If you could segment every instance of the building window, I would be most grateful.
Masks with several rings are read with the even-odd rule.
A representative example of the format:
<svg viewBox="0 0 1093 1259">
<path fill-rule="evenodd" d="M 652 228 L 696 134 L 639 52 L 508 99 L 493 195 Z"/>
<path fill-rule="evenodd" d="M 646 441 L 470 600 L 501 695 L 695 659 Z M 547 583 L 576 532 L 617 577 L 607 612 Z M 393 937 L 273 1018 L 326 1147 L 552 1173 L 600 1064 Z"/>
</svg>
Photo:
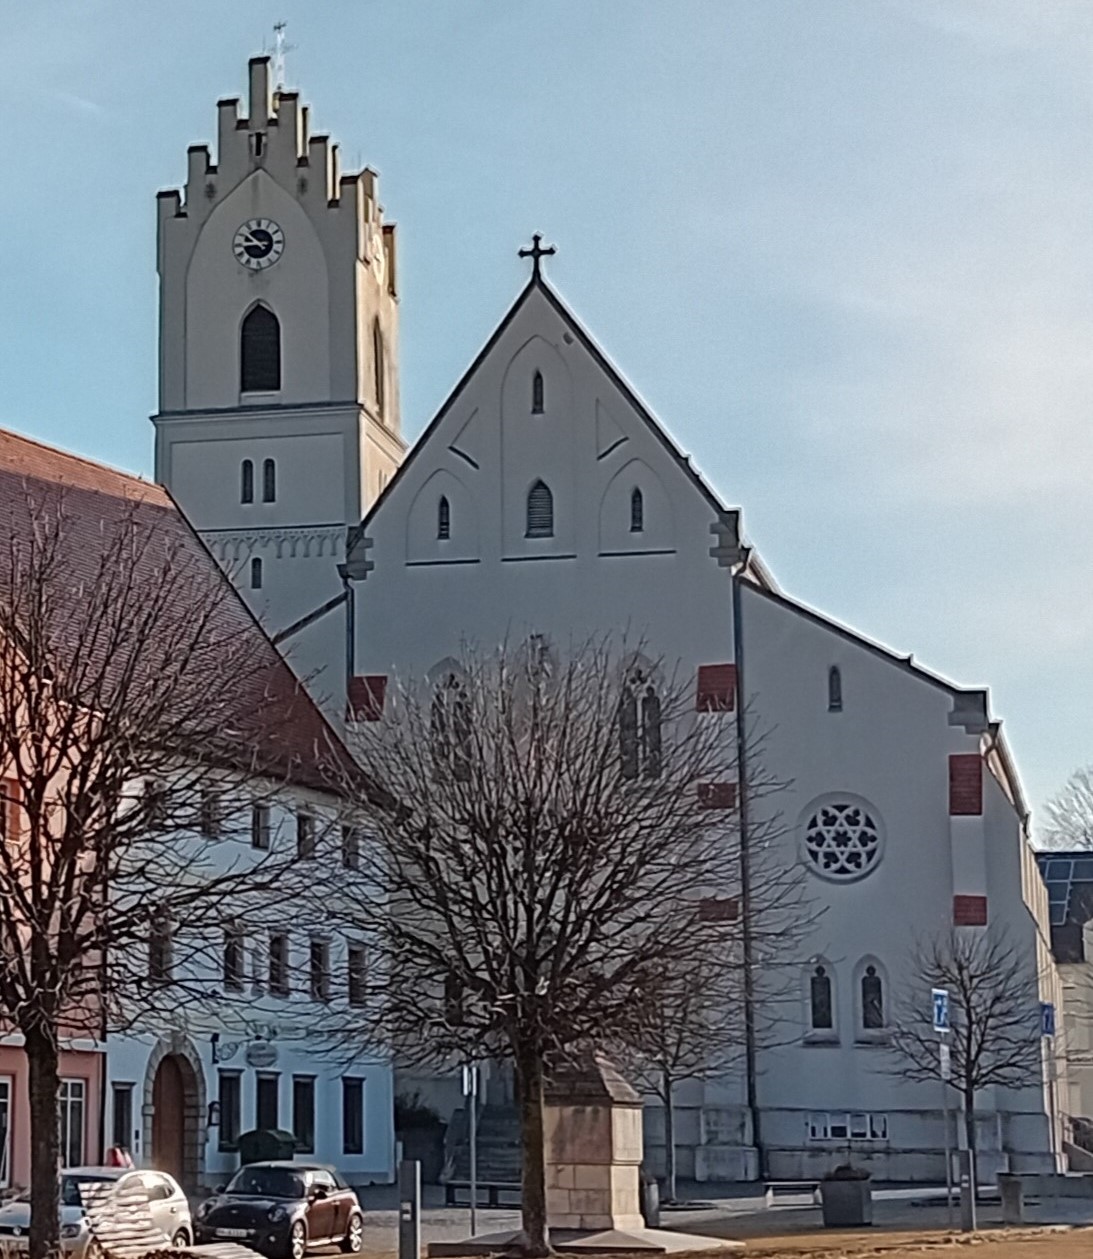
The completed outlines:
<svg viewBox="0 0 1093 1259">
<path fill-rule="evenodd" d="M 351 1007 L 358 1008 L 365 1006 L 367 999 L 367 981 L 366 950 L 362 944 L 349 944 L 347 950 L 348 1003 Z"/>
<path fill-rule="evenodd" d="M 224 987 L 228 991 L 239 992 L 243 990 L 245 979 L 245 933 L 241 927 L 232 925 L 225 930 L 224 935 L 222 978 Z"/>
<path fill-rule="evenodd" d="M 273 392 L 281 389 L 281 347 L 279 322 L 273 312 L 262 304 L 253 308 L 243 320 L 241 331 L 240 371 L 242 392 Z"/>
<path fill-rule="evenodd" d="M 803 840 L 804 854 L 814 873 L 826 880 L 837 882 L 850 882 L 866 876 L 878 865 L 882 854 L 882 832 L 879 816 L 874 809 L 863 801 L 848 796 L 830 798 L 806 811 Z"/>
<path fill-rule="evenodd" d="M 315 1078 L 311 1076 L 294 1076 L 292 1082 L 293 1132 L 296 1138 L 296 1153 L 313 1153 L 315 1140 Z"/>
<path fill-rule="evenodd" d="M 841 676 L 840 669 L 836 666 L 830 666 L 828 673 L 828 712 L 841 712 L 843 706 Z"/>
<path fill-rule="evenodd" d="M 263 464 L 263 502 L 271 503 L 276 501 L 276 468 L 275 461 L 271 458 L 266 458 Z"/>
<path fill-rule="evenodd" d="M 825 965 L 817 965 L 810 978 L 810 1026 L 815 1031 L 832 1031 L 834 1027 L 834 1013 L 832 995 L 832 982 Z"/>
<path fill-rule="evenodd" d="M 386 370 L 384 338 L 379 320 L 373 321 L 373 356 L 374 386 L 377 414 L 382 421 L 385 417 L 386 407 Z"/>
<path fill-rule="evenodd" d="M 311 939 L 309 952 L 310 992 L 312 999 L 325 1002 L 330 999 L 330 944 L 325 938 L 316 937 Z"/>
<path fill-rule="evenodd" d="M 254 468 L 251 460 L 247 459 L 242 461 L 241 468 L 241 503 L 246 504 L 254 503 Z"/>
<path fill-rule="evenodd" d="M 438 503 L 437 526 L 437 540 L 448 540 L 450 536 L 450 508 L 449 501 L 446 496 L 441 496 Z"/>
<path fill-rule="evenodd" d="M 241 1071 L 221 1071 L 219 1075 L 218 1098 L 220 1107 L 218 1141 L 218 1149 L 223 1152 L 235 1151 L 241 1130 Z"/>
<path fill-rule="evenodd" d="M 526 537 L 531 538 L 549 538 L 554 536 L 553 496 L 548 486 L 541 480 L 537 480 L 531 488 L 527 497 L 526 520 Z"/>
<path fill-rule="evenodd" d="M 883 1113 L 857 1112 L 813 1112 L 807 1116 L 807 1135 L 810 1142 L 845 1142 L 852 1141 L 875 1142 L 888 1140 L 888 1115 Z"/>
<path fill-rule="evenodd" d="M 435 768 L 448 770 L 456 780 L 465 781 L 470 778 L 471 760 L 472 728 L 470 702 L 464 681 L 456 672 L 450 671 L 438 683 L 431 703 L 430 716 L 431 750 Z"/>
<path fill-rule="evenodd" d="M 84 1139 L 86 1108 L 86 1081 L 81 1079 L 62 1079 L 60 1083 L 58 1103 L 60 1135 L 60 1153 L 65 1167 L 79 1167 L 84 1165 Z"/>
<path fill-rule="evenodd" d="M 642 491 L 635 487 L 632 492 L 630 502 L 630 531 L 636 533 L 644 532 L 644 508 Z"/>
<path fill-rule="evenodd" d="M 349 825 L 343 824 L 341 829 L 342 843 L 342 863 L 344 868 L 355 870 L 359 868 L 361 840 L 361 834 L 359 828 Z"/>
<path fill-rule="evenodd" d="M 861 1015 L 863 1030 L 880 1030 L 885 1028 L 883 983 L 876 966 L 870 963 L 865 969 L 860 981 Z"/>
<path fill-rule="evenodd" d="M 296 818 L 297 857 L 307 860 L 314 858 L 316 853 L 316 819 L 313 815 L 305 811 L 298 811 Z"/>
<path fill-rule="evenodd" d="M 112 1145 L 130 1152 L 134 1147 L 133 1108 L 133 1083 L 112 1083 Z"/>
<path fill-rule="evenodd" d="M 279 1075 L 275 1073 L 259 1072 L 256 1077 L 255 1108 L 256 1119 L 255 1125 L 258 1130 L 270 1130 L 279 1128 Z"/>
<path fill-rule="evenodd" d="M 165 984 L 171 979 L 173 958 L 172 933 L 170 920 L 166 910 L 157 909 L 153 914 L 150 925 L 148 975 L 150 981 L 154 984 Z"/>
<path fill-rule="evenodd" d="M 270 805 L 257 803 L 252 806 L 251 831 L 251 843 L 253 848 L 266 851 L 271 848 L 271 814 Z"/>
<path fill-rule="evenodd" d="M 220 796 L 215 790 L 207 789 L 202 792 L 201 798 L 199 824 L 201 834 L 208 838 L 217 838 L 222 834 L 223 818 Z"/>
<path fill-rule="evenodd" d="M 641 666 L 636 666 L 629 670 L 623 684 L 618 714 L 621 770 L 623 778 L 631 780 L 641 777 L 651 779 L 659 777 L 662 770 L 661 702 L 648 670 Z"/>
<path fill-rule="evenodd" d="M 250 570 L 250 585 L 252 589 L 262 589 L 262 560 L 258 558 L 251 559 Z"/>
<path fill-rule="evenodd" d="M 288 995 L 290 989 L 289 972 L 289 936 L 283 932 L 275 932 L 270 934 L 269 943 L 268 968 L 268 986 L 271 995 L 284 996 Z"/>
<path fill-rule="evenodd" d="M 363 1096 L 364 1082 L 363 1078 L 343 1077 L 343 1154 L 362 1154 L 364 1147 L 364 1125 Z"/>
<path fill-rule="evenodd" d="M 544 411 L 544 380 L 541 372 L 537 370 L 534 374 L 532 380 L 532 403 L 531 410 L 533 414 L 542 414 Z"/>
</svg>

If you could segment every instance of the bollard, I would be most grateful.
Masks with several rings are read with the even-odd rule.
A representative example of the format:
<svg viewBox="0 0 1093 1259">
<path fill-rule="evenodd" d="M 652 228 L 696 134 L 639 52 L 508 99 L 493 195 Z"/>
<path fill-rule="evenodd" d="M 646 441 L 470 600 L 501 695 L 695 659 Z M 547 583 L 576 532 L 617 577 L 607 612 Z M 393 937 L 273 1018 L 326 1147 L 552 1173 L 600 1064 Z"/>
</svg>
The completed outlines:
<svg viewBox="0 0 1093 1259">
<path fill-rule="evenodd" d="M 398 1253 L 399 1259 L 420 1259 L 421 1241 L 421 1197 L 420 1164 L 417 1160 L 403 1160 L 399 1165 L 398 1181 L 399 1187 L 399 1224 Z"/>
</svg>

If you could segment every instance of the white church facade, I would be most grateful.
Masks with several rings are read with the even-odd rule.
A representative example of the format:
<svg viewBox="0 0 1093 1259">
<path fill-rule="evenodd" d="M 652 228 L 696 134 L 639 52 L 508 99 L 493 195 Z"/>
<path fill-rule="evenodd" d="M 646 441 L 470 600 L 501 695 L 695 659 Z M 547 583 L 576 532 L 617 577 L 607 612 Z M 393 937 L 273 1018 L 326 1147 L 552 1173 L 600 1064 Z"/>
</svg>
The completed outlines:
<svg viewBox="0 0 1093 1259">
<path fill-rule="evenodd" d="M 694 681 L 696 701 L 744 745 L 762 728 L 768 772 L 789 783 L 776 802 L 785 820 L 779 859 L 799 870 L 820 913 L 801 952 L 795 1034 L 749 1052 L 739 1071 L 681 1094 L 681 1174 L 707 1180 L 819 1175 L 850 1149 L 880 1179 L 941 1179 L 944 1147 L 940 1086 L 893 1080 L 885 1050 L 894 1000 L 914 983 L 907 958 L 924 934 L 1002 927 L 1036 965 L 1045 1002 L 1060 998 L 1048 944 L 1046 895 L 1028 841 L 1026 804 L 987 692 L 957 687 L 787 597 L 744 539 L 740 515 L 709 487 L 540 273 L 537 243 L 532 277 L 456 389 L 406 457 L 399 422 L 395 229 L 383 219 L 373 172 L 342 177 L 326 137 L 312 137 L 296 94 L 272 91 L 266 58 L 251 61 L 248 115 L 221 101 L 218 153 L 191 148 L 186 190 L 159 196 L 160 398 L 156 427 L 156 472 L 334 721 L 374 717 L 393 678 L 431 678 L 462 649 L 539 634 L 560 650 L 591 635 L 625 634 Z M 1043 1168 L 1055 1160 L 1061 1135 L 1046 1049 L 1043 1075 L 1023 1089 L 984 1091 L 979 1134 L 985 1170 Z M 436 1080 L 432 1100 L 450 1110 L 457 1086 Z M 649 1115 L 650 1155 L 659 1158 L 657 1115 Z M 740 805 L 726 783 L 725 807 Z"/>
</svg>

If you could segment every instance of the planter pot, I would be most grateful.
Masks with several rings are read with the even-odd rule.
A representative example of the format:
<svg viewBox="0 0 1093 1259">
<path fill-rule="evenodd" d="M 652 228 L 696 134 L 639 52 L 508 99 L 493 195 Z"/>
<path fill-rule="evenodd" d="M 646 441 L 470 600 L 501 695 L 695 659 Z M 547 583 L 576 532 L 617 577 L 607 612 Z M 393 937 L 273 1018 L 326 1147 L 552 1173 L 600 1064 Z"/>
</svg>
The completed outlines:
<svg viewBox="0 0 1093 1259">
<path fill-rule="evenodd" d="M 872 1198 L 869 1180 L 832 1180 L 821 1181 L 820 1187 L 823 1221 L 825 1227 L 832 1228 L 864 1227 L 872 1224 Z"/>
</svg>

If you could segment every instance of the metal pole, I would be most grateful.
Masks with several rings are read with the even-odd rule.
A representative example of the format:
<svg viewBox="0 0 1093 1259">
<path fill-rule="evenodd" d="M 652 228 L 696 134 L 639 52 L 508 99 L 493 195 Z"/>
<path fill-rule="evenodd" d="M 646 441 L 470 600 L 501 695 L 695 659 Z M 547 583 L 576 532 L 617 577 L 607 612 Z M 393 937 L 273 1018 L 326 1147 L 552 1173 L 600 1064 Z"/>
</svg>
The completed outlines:
<svg viewBox="0 0 1093 1259">
<path fill-rule="evenodd" d="M 471 1068 L 471 1088 L 469 1100 L 470 1175 L 470 1230 L 472 1238 L 477 1235 L 477 1070 L 477 1066 L 472 1063 Z"/>
<path fill-rule="evenodd" d="M 945 1162 L 947 1218 L 947 1226 L 950 1231 L 954 1228 L 953 1209 L 953 1187 L 951 1125 L 949 1098 L 949 1081 L 944 1079 L 942 1083 L 943 1093 L 943 1111 Z"/>
<path fill-rule="evenodd" d="M 415 1160 L 405 1160 L 399 1163 L 399 1220 L 398 1259 L 420 1259 L 421 1243 L 421 1222 L 420 1218 L 421 1198 L 420 1163 Z"/>
</svg>

